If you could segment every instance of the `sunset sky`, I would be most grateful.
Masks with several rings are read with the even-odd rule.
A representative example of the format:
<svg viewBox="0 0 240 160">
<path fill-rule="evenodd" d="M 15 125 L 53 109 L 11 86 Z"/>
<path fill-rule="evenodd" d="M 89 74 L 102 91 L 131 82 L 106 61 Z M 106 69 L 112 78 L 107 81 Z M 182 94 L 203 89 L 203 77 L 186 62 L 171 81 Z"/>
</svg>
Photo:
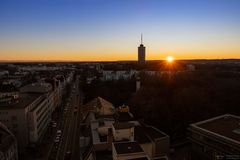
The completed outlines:
<svg viewBox="0 0 240 160">
<path fill-rule="evenodd" d="M 143 32 L 143 39 L 147 54 L 147 60 L 153 60 L 164 59 L 168 56 L 172 56 L 176 59 L 213 59 L 240 58 L 240 0 L 0 0 L 0 60 L 59 60 L 88 61 L 130 60 L 137 60 L 137 48 L 140 43 L 140 36 Z"/>
</svg>

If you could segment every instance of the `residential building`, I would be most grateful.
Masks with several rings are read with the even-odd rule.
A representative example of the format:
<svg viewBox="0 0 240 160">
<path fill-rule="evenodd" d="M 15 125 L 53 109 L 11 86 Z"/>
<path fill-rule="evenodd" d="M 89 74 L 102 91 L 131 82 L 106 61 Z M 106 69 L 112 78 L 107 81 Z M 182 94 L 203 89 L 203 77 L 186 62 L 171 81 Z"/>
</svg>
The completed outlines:
<svg viewBox="0 0 240 160">
<path fill-rule="evenodd" d="M 117 122 L 113 124 L 112 123 L 112 128 L 113 136 L 115 141 L 134 141 L 134 125 L 135 127 L 134 123 L 122 122 Z"/>
<path fill-rule="evenodd" d="M 91 128 L 91 136 L 94 150 L 97 151 L 102 151 L 111 150 L 113 139 L 112 133 L 111 126 L 114 122 L 114 120 L 112 119 L 106 119 L 99 121 L 100 120 L 92 121 L 90 126 Z"/>
<path fill-rule="evenodd" d="M 149 158 L 141 147 L 137 142 L 114 142 L 112 146 L 112 152 L 113 160 L 145 160 L 150 160 Z"/>
<path fill-rule="evenodd" d="M 51 120 L 51 114 L 54 109 L 56 104 L 53 97 L 52 85 L 48 83 L 36 83 L 28 85 L 21 88 L 18 98 L 16 98 L 14 102 L 10 103 L 0 103 L 0 121 L 8 127 L 17 138 L 18 142 L 19 151 L 20 153 L 24 152 L 25 148 L 37 145 L 43 138 L 47 130 Z"/>
<path fill-rule="evenodd" d="M 229 114 L 224 114 L 226 115 L 223 115 L 212 118 L 199 122 L 190 125 L 189 131 L 190 133 L 189 138 L 191 142 L 191 155 L 192 159 L 196 160 L 201 159 L 209 160 L 212 159 L 239 159 L 240 157 L 240 116 L 237 116 Z"/>
<path fill-rule="evenodd" d="M 125 80 L 133 78 L 138 72 L 139 71 L 133 70 L 115 70 L 117 71 L 111 70 L 104 70 L 102 74 L 102 79 L 103 81 L 118 80 L 122 79 Z"/>
<path fill-rule="evenodd" d="M 112 106 L 110 102 L 104 103 L 106 100 L 98 97 L 83 106 L 83 115 L 85 123 L 85 128 L 90 128 L 90 136 L 81 137 L 82 139 L 82 143 L 86 144 L 86 140 L 89 141 L 88 138 L 91 138 L 93 146 L 94 151 L 107 151 L 112 150 L 113 155 L 113 159 L 160 159 L 167 160 L 168 158 L 170 145 L 169 140 L 169 136 L 155 128 L 151 126 L 148 126 L 137 121 L 135 121 L 133 115 L 131 114 L 128 106 L 123 105 L 118 108 L 113 110 Z M 141 148 L 141 151 L 135 150 L 125 150 L 121 152 L 118 146 L 122 146 L 126 145 L 125 148 L 129 145 L 130 148 L 133 143 L 133 147 Z M 102 109 L 96 109 L 100 107 Z"/>
<path fill-rule="evenodd" d="M 19 95 L 19 91 L 16 89 L 14 85 L 10 84 L 1 84 L 0 87 L 1 88 L 0 95 L 0 103 L 3 104 L 8 104 L 15 103 L 16 99 L 18 99 Z"/>
<path fill-rule="evenodd" d="M 135 126 L 134 131 L 134 138 L 136 142 L 138 142 L 148 156 L 152 159 L 162 158 L 168 156 L 170 151 L 170 140 L 168 135 L 161 131 L 156 128 L 142 124 L 143 125 Z"/>
</svg>

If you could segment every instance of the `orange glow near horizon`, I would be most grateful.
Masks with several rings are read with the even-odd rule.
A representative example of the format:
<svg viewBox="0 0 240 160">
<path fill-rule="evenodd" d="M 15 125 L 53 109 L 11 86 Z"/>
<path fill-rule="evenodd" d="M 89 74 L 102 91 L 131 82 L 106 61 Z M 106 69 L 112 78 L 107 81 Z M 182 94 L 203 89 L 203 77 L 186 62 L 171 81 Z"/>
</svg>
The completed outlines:
<svg viewBox="0 0 240 160">
<path fill-rule="evenodd" d="M 133 60 L 137 60 L 137 51 L 133 50 L 130 52 L 127 51 L 115 52 L 111 50 L 107 52 L 100 51 L 98 52 L 94 51 L 88 52 L 89 51 L 67 50 L 36 50 L 38 51 L 32 50 L 0 50 L 0 61 L 104 61 Z M 188 60 L 195 59 L 240 59 L 240 51 L 234 51 L 221 51 L 212 52 L 208 51 L 198 52 L 180 52 L 166 51 L 159 53 L 152 51 L 147 51 L 146 56 L 146 60 L 166 60 L 167 54 L 170 53 L 174 59 L 172 60 L 190 59 Z"/>
</svg>

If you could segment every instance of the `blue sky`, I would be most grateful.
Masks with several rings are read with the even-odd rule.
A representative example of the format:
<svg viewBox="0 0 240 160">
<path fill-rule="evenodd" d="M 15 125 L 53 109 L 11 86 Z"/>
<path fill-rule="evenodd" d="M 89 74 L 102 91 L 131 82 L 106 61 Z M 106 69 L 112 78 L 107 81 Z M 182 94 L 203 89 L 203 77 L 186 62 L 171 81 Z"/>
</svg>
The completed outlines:
<svg viewBox="0 0 240 160">
<path fill-rule="evenodd" d="M 136 59 L 136 48 L 139 43 L 141 33 L 144 33 L 144 43 L 147 47 L 147 59 L 161 59 L 168 55 L 181 59 L 204 58 L 240 58 L 240 0 L 0 0 L 0 60 L 11 59 L 59 59 L 98 60 L 119 60 Z"/>
</svg>

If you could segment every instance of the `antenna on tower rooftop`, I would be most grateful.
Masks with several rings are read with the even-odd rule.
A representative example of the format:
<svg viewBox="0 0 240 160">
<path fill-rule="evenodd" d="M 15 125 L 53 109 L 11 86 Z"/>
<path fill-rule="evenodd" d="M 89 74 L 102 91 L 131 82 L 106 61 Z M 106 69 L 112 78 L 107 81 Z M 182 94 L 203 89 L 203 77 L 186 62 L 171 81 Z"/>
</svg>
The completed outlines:
<svg viewBox="0 0 240 160">
<path fill-rule="evenodd" d="M 142 43 L 142 37 L 143 37 L 141 33 L 141 45 Z"/>
</svg>

